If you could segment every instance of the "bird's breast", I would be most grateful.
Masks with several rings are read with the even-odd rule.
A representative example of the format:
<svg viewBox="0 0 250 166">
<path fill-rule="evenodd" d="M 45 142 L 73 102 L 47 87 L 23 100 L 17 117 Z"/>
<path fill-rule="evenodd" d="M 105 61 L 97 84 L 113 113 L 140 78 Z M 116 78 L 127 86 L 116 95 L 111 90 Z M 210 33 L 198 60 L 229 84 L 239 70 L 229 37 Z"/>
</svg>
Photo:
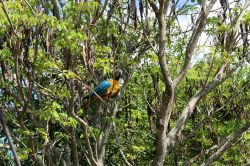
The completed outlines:
<svg viewBox="0 0 250 166">
<path fill-rule="evenodd" d="M 118 82 L 119 81 L 114 80 L 110 80 L 108 81 L 112 84 L 111 85 L 106 91 L 104 96 L 102 97 L 105 99 L 112 97 L 113 97 L 117 94 L 119 89 Z"/>
</svg>

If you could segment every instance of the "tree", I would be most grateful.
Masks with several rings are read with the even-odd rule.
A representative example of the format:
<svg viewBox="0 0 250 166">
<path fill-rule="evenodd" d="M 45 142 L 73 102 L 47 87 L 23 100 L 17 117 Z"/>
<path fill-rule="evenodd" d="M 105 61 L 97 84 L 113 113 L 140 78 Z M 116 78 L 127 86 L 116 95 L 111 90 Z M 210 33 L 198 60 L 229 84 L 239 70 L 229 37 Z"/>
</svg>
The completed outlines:
<svg viewBox="0 0 250 166">
<path fill-rule="evenodd" d="M 176 123 L 174 127 L 166 135 L 173 104 L 175 94 L 175 90 L 179 84 L 183 79 L 187 73 L 188 69 L 190 68 L 191 62 L 192 57 L 199 38 L 204 30 L 206 21 L 209 14 L 216 1 L 210 1 L 207 5 L 205 1 L 200 4 L 201 5 L 200 12 L 197 17 L 192 32 L 191 36 L 186 46 L 185 51 L 185 56 L 183 66 L 177 76 L 172 80 L 168 67 L 165 52 L 166 48 L 167 32 L 167 26 L 166 19 L 168 8 L 169 10 L 170 1 L 161 1 L 157 4 L 152 1 L 148 1 L 154 11 L 158 21 L 159 27 L 159 39 L 158 43 L 159 49 L 157 55 L 159 59 L 159 62 L 164 80 L 166 89 L 162 101 L 160 110 L 157 116 L 157 126 L 156 147 L 156 151 L 154 160 L 153 165 L 163 165 L 164 160 L 169 146 L 177 141 L 176 140 L 177 134 L 179 134 L 198 103 L 208 92 L 212 90 L 226 79 L 236 69 L 229 67 L 230 62 L 223 60 L 223 62 L 217 71 L 214 77 L 211 82 L 207 83 L 199 90 L 196 93 L 188 102 L 179 118 Z M 248 7 L 250 2 L 246 1 L 245 5 L 241 8 L 239 14 L 238 13 L 228 26 L 230 26 L 230 30 L 223 32 L 226 37 L 224 46 L 222 44 L 222 52 L 225 52 L 228 56 L 232 55 L 237 46 L 236 37 L 239 28 L 243 17 Z M 225 14 L 227 9 L 229 8 L 228 4 L 221 4 Z M 168 18 L 170 18 L 171 14 L 176 11 L 174 9 L 170 13 Z M 224 21 L 227 17 L 224 15 Z M 245 131 L 248 129 L 247 127 Z"/>
<path fill-rule="evenodd" d="M 25 0 L 17 1 L 2 1 L 0 11 L 0 65 L 0 92 L 3 114 L 3 127 L 10 132 L 2 132 L 0 141 L 4 149 L 0 154 L 3 164 L 10 165 L 20 157 L 21 165 L 115 165 L 119 164 L 132 165 L 189 165 L 193 163 L 207 165 L 215 162 L 228 164 L 233 161 L 239 165 L 246 163 L 249 147 L 249 118 L 248 107 L 249 68 L 247 64 L 249 52 L 248 34 L 249 30 L 249 3 L 221 1 L 193 1 L 184 3 L 177 1 L 117 1 L 62 1 L 58 0 L 46 1 Z M 124 82 L 118 97 L 105 101 L 101 99 L 86 110 L 83 98 L 97 83 L 108 77 L 117 69 L 122 69 L 124 74 Z M 187 30 L 183 30 L 180 20 L 183 15 L 190 23 Z M 208 43 L 198 43 L 202 35 L 208 37 Z M 242 147 L 242 151 L 233 147 L 235 143 Z M 229 152 L 235 154 L 234 160 Z M 225 161 L 220 160 L 221 155 Z"/>
</svg>

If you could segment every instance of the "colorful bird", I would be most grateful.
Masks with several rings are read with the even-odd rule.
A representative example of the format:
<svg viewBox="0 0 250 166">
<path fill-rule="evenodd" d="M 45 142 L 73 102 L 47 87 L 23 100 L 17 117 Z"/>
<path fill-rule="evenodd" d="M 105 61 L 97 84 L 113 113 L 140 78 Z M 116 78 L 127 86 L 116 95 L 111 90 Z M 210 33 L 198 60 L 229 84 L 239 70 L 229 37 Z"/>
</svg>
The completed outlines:
<svg viewBox="0 0 250 166">
<path fill-rule="evenodd" d="M 102 81 L 98 86 L 93 89 L 91 93 L 84 97 L 84 99 L 88 99 L 88 102 L 87 102 L 89 105 L 93 103 L 99 99 L 107 100 L 107 99 L 115 97 L 118 94 L 119 90 L 119 80 L 121 76 L 121 71 L 117 71 L 114 75 L 114 78 L 112 79 Z"/>
</svg>

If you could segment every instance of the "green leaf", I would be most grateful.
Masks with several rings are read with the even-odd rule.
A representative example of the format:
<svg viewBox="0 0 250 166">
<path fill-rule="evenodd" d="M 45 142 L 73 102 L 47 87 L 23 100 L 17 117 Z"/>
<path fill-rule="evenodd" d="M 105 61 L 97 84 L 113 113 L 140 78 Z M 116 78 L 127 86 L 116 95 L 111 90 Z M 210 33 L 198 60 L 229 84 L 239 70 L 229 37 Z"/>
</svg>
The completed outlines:
<svg viewBox="0 0 250 166">
<path fill-rule="evenodd" d="M 43 128 L 35 128 L 36 130 L 45 141 L 46 144 L 48 142 L 48 138 L 47 134 Z"/>
</svg>

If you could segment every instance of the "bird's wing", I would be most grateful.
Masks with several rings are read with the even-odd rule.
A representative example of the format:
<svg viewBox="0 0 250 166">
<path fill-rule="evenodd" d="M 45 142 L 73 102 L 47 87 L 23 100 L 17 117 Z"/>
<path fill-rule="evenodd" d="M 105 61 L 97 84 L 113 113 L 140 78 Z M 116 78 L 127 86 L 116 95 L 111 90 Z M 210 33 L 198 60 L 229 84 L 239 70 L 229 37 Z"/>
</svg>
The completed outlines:
<svg viewBox="0 0 250 166">
<path fill-rule="evenodd" d="M 111 85 L 111 83 L 109 81 L 105 80 L 101 82 L 94 90 L 94 92 L 95 92 L 99 95 L 104 95 L 106 91 Z"/>
<path fill-rule="evenodd" d="M 100 82 L 98 86 L 94 88 L 94 89 L 91 93 L 84 97 L 84 99 L 91 98 L 91 97 L 96 95 L 97 94 L 101 96 L 105 94 L 106 90 L 111 86 L 111 83 L 109 81 L 105 80 L 101 82 L 101 84 Z"/>
</svg>

